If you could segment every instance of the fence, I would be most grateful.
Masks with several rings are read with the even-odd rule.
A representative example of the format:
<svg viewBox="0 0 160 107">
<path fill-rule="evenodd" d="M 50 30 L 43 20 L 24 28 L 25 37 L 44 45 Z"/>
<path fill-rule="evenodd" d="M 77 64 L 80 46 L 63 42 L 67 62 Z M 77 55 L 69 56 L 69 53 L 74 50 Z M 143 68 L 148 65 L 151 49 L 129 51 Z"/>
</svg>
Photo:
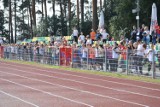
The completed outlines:
<svg viewBox="0 0 160 107">
<path fill-rule="evenodd" d="M 134 54 L 138 52 L 137 50 L 132 51 L 128 50 L 120 51 L 116 53 L 114 53 L 112 48 L 104 48 L 106 49 L 100 48 L 91 48 L 81 47 L 77 48 L 65 47 L 60 48 L 56 47 L 34 47 L 30 46 L 26 47 L 20 46 L 8 46 L 2 47 L 1 45 L 0 50 L 0 57 L 5 59 L 16 60 L 31 61 L 44 64 L 48 64 L 58 66 L 63 66 L 82 69 L 99 71 L 104 72 L 111 72 L 124 73 L 128 75 L 138 75 L 151 76 L 152 78 L 156 78 L 160 77 L 160 51 L 156 52 L 154 50 L 150 56 L 152 60 L 148 61 L 149 58 Z"/>
</svg>

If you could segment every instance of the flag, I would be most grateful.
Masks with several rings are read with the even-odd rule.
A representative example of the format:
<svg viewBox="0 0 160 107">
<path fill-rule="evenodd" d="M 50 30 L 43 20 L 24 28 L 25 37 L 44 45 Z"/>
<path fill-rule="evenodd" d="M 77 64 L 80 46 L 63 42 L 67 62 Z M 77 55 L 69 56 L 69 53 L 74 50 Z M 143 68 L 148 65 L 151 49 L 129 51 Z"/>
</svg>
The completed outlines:
<svg viewBox="0 0 160 107">
<path fill-rule="evenodd" d="M 152 8 L 151 19 L 150 32 L 150 36 L 154 30 L 156 33 L 156 28 L 154 28 L 158 25 L 157 18 L 157 8 L 155 3 L 153 3 Z"/>
</svg>

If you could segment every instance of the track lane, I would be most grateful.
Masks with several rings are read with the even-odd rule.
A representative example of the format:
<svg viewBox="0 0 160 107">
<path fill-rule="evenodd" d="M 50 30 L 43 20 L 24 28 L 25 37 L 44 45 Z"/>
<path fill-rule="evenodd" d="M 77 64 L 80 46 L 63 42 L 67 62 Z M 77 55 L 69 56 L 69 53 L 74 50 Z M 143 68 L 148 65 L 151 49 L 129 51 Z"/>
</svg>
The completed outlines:
<svg viewBox="0 0 160 107">
<path fill-rule="evenodd" d="M 0 90 L 0 99 L 1 99 L 0 103 L 0 107 L 23 107 L 21 106 L 26 107 L 39 107 L 39 106 L 32 103 L 24 100 L 16 96 L 10 94 L 4 91 Z"/>
<path fill-rule="evenodd" d="M 19 79 L 15 80 L 17 79 L 11 80 L 13 79 L 8 79 L 0 78 L 0 80 L 7 84 L 10 84 L 10 86 L 15 88 L 13 91 L 11 88 L 9 89 L 5 87 L 3 87 L 3 90 L 7 90 L 10 93 L 18 95 L 24 99 L 30 100 L 31 101 L 35 103 L 41 107 L 46 107 L 44 106 L 51 107 L 64 107 L 62 106 L 67 107 L 71 106 L 78 107 L 92 107 L 94 106 L 90 105 L 80 102 L 76 101 L 73 99 L 71 100 L 67 98 L 58 96 L 58 95 L 53 94 L 49 92 L 34 88 L 34 87 L 27 85 L 25 85 L 25 83 L 22 84 L 18 82 L 15 82 Z M 18 89 L 19 91 L 19 89 L 23 91 L 24 92 L 17 92 Z M 27 82 L 25 81 L 21 79 L 23 82 Z M 35 85 L 34 83 L 31 85 Z M 30 82 L 29 80 L 28 82 Z"/>
<path fill-rule="evenodd" d="M 117 94 L 114 92 L 114 94 L 116 94 L 117 96 L 125 95 L 124 93 L 117 93 Z M 92 87 L 92 90 L 95 89 L 95 87 Z M 110 92 L 108 92 L 112 94 L 113 93 L 113 91 Z M 36 77 L 39 77 L 35 73 Z M 55 79 L 54 81 L 58 82 L 60 80 L 56 81 Z M 102 91 L 102 94 L 104 94 L 104 92 Z M 126 94 L 127 96 L 129 96 L 129 94 Z M 71 84 L 70 82 L 68 84 L 70 85 Z M 85 86 L 85 88 L 89 88 Z M 63 82 L 64 84 L 66 84 L 66 82 L 65 83 Z M 104 91 L 107 91 L 103 89 Z M 34 75 L 33 73 L 32 75 Z M 98 90 L 100 90 L 99 88 Z M 137 98 L 138 100 L 139 98 Z M 154 104 L 154 102 L 152 102 Z M 24 74 L 24 71 L 23 74 Z M 35 71 L 36 72 L 36 71 Z M 44 78 L 44 77 L 43 77 Z M 58 79 L 58 78 L 57 78 Z M 124 96 L 123 96 L 124 97 Z M 126 96 L 125 96 L 126 97 Z M 133 97 L 133 96 L 132 96 Z M 142 99 L 142 98 L 141 98 Z M 142 100 L 143 101 L 143 100 Z M 144 102 L 145 102 L 145 101 Z"/>
<path fill-rule="evenodd" d="M 62 88 L 58 87 L 54 87 L 52 84 L 52 86 L 49 84 L 44 83 L 35 81 L 32 80 L 32 81 L 25 78 L 20 77 L 16 77 L 14 74 L 14 79 L 10 79 L 11 75 L 8 74 L 7 75 L 3 77 L 8 78 L 6 79 L 0 78 L 0 79 L 5 81 L 6 82 L 12 83 L 12 84 L 21 86 L 26 88 L 30 88 L 34 90 L 36 89 L 37 91 L 41 90 L 46 93 L 43 94 L 52 94 L 54 93 L 65 96 L 64 95 L 64 93 L 66 97 L 69 97 L 75 100 L 75 99 L 78 100 L 76 99 L 82 100 L 88 102 L 89 102 L 93 105 L 95 106 L 93 107 L 100 107 L 98 106 L 105 107 L 106 104 L 110 104 L 108 105 L 115 107 L 115 105 L 118 105 L 118 107 L 134 107 L 135 105 L 136 104 L 125 104 L 121 102 L 113 102 L 112 99 L 107 99 L 107 100 L 103 98 L 95 96 L 96 95 L 90 95 L 83 92 L 76 92 L 75 94 L 75 91 Z M 53 107 L 53 106 L 46 104 L 47 107 Z M 147 107 L 145 106 L 140 105 L 142 106 L 140 106 L 136 105 L 137 107 Z M 71 105 L 71 106 L 75 107 L 79 107 L 78 106 Z M 24 92 L 28 92 L 27 90 L 24 90 Z M 70 107 L 66 105 L 65 105 L 64 107 Z M 6 74 L 1 72 L 2 75 Z M 43 102 L 39 102 L 40 105 Z M 28 91 L 31 93 L 32 93 L 32 91 Z M 51 100 L 47 98 L 46 100 Z M 81 106 L 80 107 L 85 107 L 83 106 L 85 105 Z M 54 107 L 58 107 L 60 106 L 56 106 Z M 37 97 L 39 98 L 40 97 L 36 96 Z M 45 107 L 43 106 L 42 106 L 40 107 Z M 55 101 L 54 103 L 56 103 Z"/>
<path fill-rule="evenodd" d="M 76 72 L 67 71 L 63 70 L 55 69 L 46 68 L 38 67 L 30 65 L 10 63 L 5 62 L 4 64 L 3 62 L 3 64 L 19 68 L 21 68 L 25 66 L 26 69 L 29 70 L 35 70 L 40 72 L 40 71 L 44 72 L 43 71 L 50 73 L 59 74 L 71 76 L 76 77 L 85 78 L 83 79 L 88 79 L 96 81 L 107 82 L 114 84 L 124 85 L 125 86 L 130 86 L 128 87 L 132 86 L 138 88 L 152 90 L 159 91 L 160 93 L 160 84 L 156 83 L 144 82 L 139 81 L 131 80 L 116 78 L 112 77 L 104 76 L 89 74 L 82 73 Z"/>
</svg>

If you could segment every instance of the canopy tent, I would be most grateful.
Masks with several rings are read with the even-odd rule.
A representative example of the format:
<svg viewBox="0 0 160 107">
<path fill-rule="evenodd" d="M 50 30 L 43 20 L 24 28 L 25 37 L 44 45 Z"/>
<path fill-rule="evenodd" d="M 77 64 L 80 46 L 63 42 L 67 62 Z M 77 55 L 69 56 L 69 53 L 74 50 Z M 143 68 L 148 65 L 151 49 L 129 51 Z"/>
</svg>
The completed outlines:
<svg viewBox="0 0 160 107">
<path fill-rule="evenodd" d="M 101 9 L 99 20 L 99 25 L 98 29 L 100 30 L 104 29 L 104 14 L 102 10 Z"/>
<path fill-rule="evenodd" d="M 150 32 L 150 36 L 154 30 L 156 33 L 156 28 L 154 28 L 158 25 L 157 18 L 157 8 L 155 3 L 153 3 L 152 8 L 151 19 Z"/>
</svg>

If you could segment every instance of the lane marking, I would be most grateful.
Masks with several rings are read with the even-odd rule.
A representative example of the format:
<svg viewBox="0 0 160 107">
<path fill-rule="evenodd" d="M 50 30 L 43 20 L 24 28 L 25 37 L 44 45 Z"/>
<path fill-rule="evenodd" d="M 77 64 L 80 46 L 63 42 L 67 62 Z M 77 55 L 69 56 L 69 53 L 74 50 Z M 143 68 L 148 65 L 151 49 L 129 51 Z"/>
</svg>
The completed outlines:
<svg viewBox="0 0 160 107">
<path fill-rule="evenodd" d="M 141 104 L 132 102 L 124 100 L 120 100 L 120 99 L 108 96 L 94 93 L 87 91 L 81 90 L 74 88 L 73 88 L 66 86 L 58 84 L 55 84 L 45 81 L 33 78 L 30 78 L 23 76 L 11 73 L 1 72 L 0 70 L 0 72 L 5 74 L 14 75 L 19 77 L 24 78 L 31 80 L 38 81 L 48 84 L 61 87 L 69 89 L 76 91 L 79 91 L 83 93 L 86 93 L 101 97 L 106 98 L 108 98 L 119 101 L 131 104 L 135 104 L 137 105 L 144 106 Z M 147 107 L 145 104 L 144 107 Z"/>
<path fill-rule="evenodd" d="M 1 80 L 6 81 L 10 83 L 14 84 L 27 88 L 37 91 L 38 91 L 45 94 L 56 97 L 66 100 L 67 100 L 71 102 L 72 102 L 83 105 L 90 107 L 94 107 L 94 106 L 81 102 L 70 99 L 65 97 L 54 94 L 53 94 L 49 92 L 37 89 L 26 85 L 20 84 L 16 82 L 11 81 L 3 78 L 0 78 Z"/>
<path fill-rule="evenodd" d="M 152 88 L 141 86 L 132 84 L 122 83 L 112 81 L 108 80 L 101 79 L 97 79 L 89 77 L 80 76 L 72 74 L 63 73 L 54 71 L 42 70 L 43 69 L 32 68 L 32 69 L 41 71 L 45 71 L 45 72 L 58 74 L 67 75 L 78 77 L 86 79 L 94 80 L 98 81 L 96 80 L 101 81 L 108 82 L 122 85 L 131 86 L 139 88 L 148 89 L 149 90 L 160 91 L 160 89 Z M 8 64 L 5 65 L 9 65 L 17 67 L 22 67 L 20 66 Z M 25 68 L 29 68 L 31 67 L 27 67 Z M 156 83 L 156 85 L 157 85 L 157 84 Z M 158 85 L 159 85 L 159 84 L 158 83 Z"/>
<path fill-rule="evenodd" d="M 147 82 L 146 81 L 130 80 L 130 81 L 140 82 L 141 83 L 153 84 L 153 85 L 157 85 L 160 86 L 160 84 L 157 83 Z M 107 76 L 107 77 L 109 77 L 109 78 L 113 78 L 113 79 L 129 80 L 124 78 L 117 78 L 117 77 Z M 59 70 L 59 71 L 69 71 L 69 72 L 74 73 L 74 72 L 70 71 L 70 70 L 61 70 L 57 68 L 52 68 L 56 70 Z M 33 67 L 33 65 L 30 65 L 28 64 L 29 65 L 21 63 L 21 65 L 25 65 L 25 68 L 26 66 L 32 66 Z M 106 76 L 103 76 L 103 75 L 95 75 L 100 77 L 106 77 Z M 12 65 L 5 62 L 3 62 L 3 64 L 8 64 L 8 65 Z M 18 65 L 15 65 L 15 63 L 11 62 L 10 63 L 14 64 L 13 66 L 18 66 Z M 75 72 L 75 73 L 84 74 L 85 73 Z M 37 66 L 34 66 L 34 67 L 36 67 L 36 68 L 40 68 L 40 67 Z M 95 76 L 94 74 L 90 74 L 90 75 L 94 75 Z M 51 68 L 47 68 L 47 69 L 51 69 Z M 19 64 L 19 63 L 16 63 L 16 64 Z M 20 65 L 19 65 L 20 66 Z M 53 65 L 54 66 L 54 65 Z M 29 68 L 29 67 L 28 68 Z M 42 67 L 41 68 L 42 68 Z M 44 69 L 44 68 L 43 69 Z M 136 86 L 136 85 L 135 86 Z"/>
<path fill-rule="evenodd" d="M 39 107 L 39 106 L 30 102 L 24 100 L 16 96 L 10 94 L 1 90 L 0 89 L 0 93 L 2 93 L 8 96 L 21 101 L 30 105 L 34 106 L 35 107 Z"/>
<path fill-rule="evenodd" d="M 153 85 L 157 85 L 160 86 L 160 84 L 157 83 L 147 82 L 146 81 L 130 80 L 131 81 L 139 82 L 139 83 L 153 84 Z M 113 79 L 129 80 L 124 78 L 117 78 L 117 77 L 112 77 L 112 76 L 95 75 L 100 77 L 109 77 L 109 78 L 113 78 Z M 72 73 L 79 73 L 79 74 L 84 74 L 84 73 L 80 73 L 80 72 L 73 72 L 69 70 L 62 70 L 62 69 L 58 69 L 58 68 L 52 68 L 53 70 L 59 70 L 59 71 L 67 71 Z M 13 63 L 13 62 L 3 62 L 3 64 L 6 64 L 6 65 L 12 65 L 7 63 L 11 63 L 14 64 L 14 65 L 11 66 L 18 66 L 17 64 L 19 64 L 19 63 Z M 24 65 L 27 68 L 26 66 L 32 66 L 33 67 L 33 65 L 29 65 L 29 64 L 23 64 L 22 62 L 21 65 Z M 34 66 L 34 67 L 40 68 L 40 67 L 37 66 Z M 90 75 L 94 75 L 95 76 L 94 74 L 90 74 Z M 51 68 L 47 68 L 47 69 L 51 69 Z M 20 68 L 20 65 L 19 65 Z M 0 59 L 1 60 L 1 59 Z M 16 65 L 15 64 L 16 64 Z M 53 65 L 54 66 L 54 65 Z M 29 68 L 29 67 L 28 68 Z M 42 68 L 42 67 L 41 68 Z M 44 69 L 44 68 L 43 69 Z M 136 86 L 136 85 L 135 85 Z"/>
<path fill-rule="evenodd" d="M 6 69 L 10 69 L 22 72 L 36 75 L 46 76 L 46 77 L 58 79 L 66 81 L 70 81 L 83 84 L 91 86 L 103 88 L 112 90 L 120 92 L 130 93 L 131 94 L 138 95 L 146 97 L 160 99 L 160 97 L 156 96 L 148 95 L 134 92 L 120 89 L 117 89 L 113 88 L 100 85 L 87 83 L 85 82 L 83 82 L 71 79 L 63 78 L 61 78 L 54 76 L 47 75 L 39 73 L 35 73 L 23 70 L 21 70 L 13 68 L 8 68 Z M 4 66 L 3 68 L 5 68 Z"/>
</svg>

